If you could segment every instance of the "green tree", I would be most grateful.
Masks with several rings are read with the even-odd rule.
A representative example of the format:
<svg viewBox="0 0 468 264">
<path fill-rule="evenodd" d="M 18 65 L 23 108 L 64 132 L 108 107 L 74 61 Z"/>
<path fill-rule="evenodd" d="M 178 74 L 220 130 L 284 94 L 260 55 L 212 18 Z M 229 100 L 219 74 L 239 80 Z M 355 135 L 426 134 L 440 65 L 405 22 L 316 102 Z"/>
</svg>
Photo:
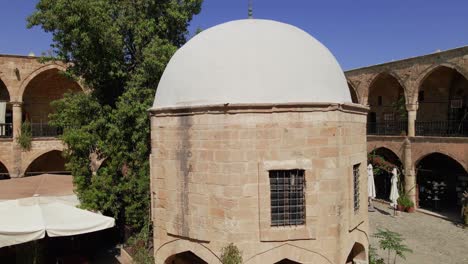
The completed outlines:
<svg viewBox="0 0 468 264">
<path fill-rule="evenodd" d="M 387 263 L 390 264 L 391 254 L 394 251 L 393 264 L 397 263 L 396 262 L 397 256 L 401 258 L 406 259 L 405 254 L 409 252 L 414 252 L 410 248 L 403 244 L 403 239 L 400 234 L 391 231 L 387 229 L 383 230 L 378 228 L 377 233 L 373 235 L 379 239 L 379 247 L 384 250 L 387 250 Z"/>
<path fill-rule="evenodd" d="M 200 12 L 202 0 L 40 0 L 34 12 L 28 19 L 29 27 L 38 26 L 53 35 L 53 56 L 47 59 L 64 61 L 70 65 L 66 74 L 73 78 L 82 78 L 86 87 L 90 87 L 90 93 L 68 94 L 62 99 L 54 102 L 55 113 L 50 116 L 53 124 L 65 131 L 61 137 L 67 147 L 65 154 L 68 160 L 67 166 L 72 172 L 78 195 L 83 207 L 100 211 L 116 218 L 118 223 L 128 225 L 138 229 L 148 224 L 150 199 L 149 176 L 150 128 L 147 110 L 151 106 L 159 80 L 167 63 L 175 51 L 186 41 L 188 25 L 194 15 Z M 101 169 L 93 171 L 90 164 L 94 158 L 104 162 Z"/>
</svg>

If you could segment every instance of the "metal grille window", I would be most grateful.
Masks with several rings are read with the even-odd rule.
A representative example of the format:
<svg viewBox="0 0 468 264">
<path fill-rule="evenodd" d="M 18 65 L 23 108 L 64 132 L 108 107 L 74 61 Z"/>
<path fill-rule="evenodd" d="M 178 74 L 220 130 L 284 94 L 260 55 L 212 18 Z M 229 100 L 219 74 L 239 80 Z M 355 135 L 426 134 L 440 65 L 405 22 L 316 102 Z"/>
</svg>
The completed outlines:
<svg viewBox="0 0 468 264">
<path fill-rule="evenodd" d="M 353 166 L 353 173 L 354 191 L 354 200 L 353 198 L 354 204 L 354 211 L 358 211 L 359 209 L 360 203 L 359 196 L 360 198 L 359 181 L 360 172 L 359 170 L 360 164 L 357 164 Z"/>
<path fill-rule="evenodd" d="M 284 226 L 305 225 L 305 197 L 304 193 L 305 185 L 305 170 L 293 169 L 295 170 L 273 170 L 269 171 L 271 208 L 271 226 Z"/>
</svg>

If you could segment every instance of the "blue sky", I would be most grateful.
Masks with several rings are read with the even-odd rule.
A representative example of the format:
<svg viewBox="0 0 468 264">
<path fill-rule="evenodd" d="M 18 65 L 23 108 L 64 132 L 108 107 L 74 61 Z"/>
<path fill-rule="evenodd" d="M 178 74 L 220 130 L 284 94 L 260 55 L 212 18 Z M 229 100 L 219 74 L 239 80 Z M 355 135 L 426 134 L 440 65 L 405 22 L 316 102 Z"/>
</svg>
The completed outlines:
<svg viewBox="0 0 468 264">
<path fill-rule="evenodd" d="M 328 47 L 334 53 L 344 70 L 431 53 L 439 49 L 443 50 L 468 45 L 468 1 L 464 0 L 303 0 L 254 0 L 254 18 L 271 19 L 293 24 L 308 32 Z M 0 53 L 25 55 L 32 51 L 38 55 L 50 48 L 51 36 L 42 32 L 40 28 L 26 29 L 26 18 L 34 9 L 36 0 L 0 0 Z M 202 11 L 192 22 L 190 28 L 192 32 L 199 27 L 205 29 L 220 23 L 247 17 L 247 0 L 205 0 Z"/>
</svg>

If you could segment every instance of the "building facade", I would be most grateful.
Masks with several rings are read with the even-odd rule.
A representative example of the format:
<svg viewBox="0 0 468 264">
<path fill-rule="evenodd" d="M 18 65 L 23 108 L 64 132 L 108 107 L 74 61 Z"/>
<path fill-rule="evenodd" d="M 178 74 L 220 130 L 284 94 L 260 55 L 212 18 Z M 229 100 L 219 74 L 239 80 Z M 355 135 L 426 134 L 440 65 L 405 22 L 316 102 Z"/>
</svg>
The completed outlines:
<svg viewBox="0 0 468 264">
<path fill-rule="evenodd" d="M 468 188 L 468 46 L 402 60 L 346 71 L 348 83 L 354 102 L 370 106 L 367 128 L 367 149 L 370 154 L 379 156 L 401 168 L 405 188 L 417 206 L 450 216 L 459 212 L 461 193 Z M 388 174 L 376 178 L 377 196 L 382 199 L 388 199 L 390 179 Z"/>
<path fill-rule="evenodd" d="M 65 92 L 79 92 L 83 90 L 78 83 L 65 77 L 61 72 L 66 71 L 66 65 L 52 62 L 42 63 L 35 57 L 8 55 L 0 55 L 0 178 L 13 178 L 46 173 L 67 173 L 64 167 L 64 160 L 62 156 L 63 144 L 56 136 L 61 132 L 49 125 L 49 114 L 54 111 L 50 103 L 55 100 L 61 98 Z M 22 123 L 26 121 L 31 124 L 32 142 L 30 150 L 23 150 L 15 140 L 21 132 Z"/>
<path fill-rule="evenodd" d="M 152 215 L 154 230 L 154 251 L 156 263 L 200 263 L 221 264 L 222 249 L 232 242 L 241 250 L 244 263 L 258 264 L 271 263 L 299 263 L 330 264 L 367 263 L 369 239 L 367 210 L 366 133 L 367 107 L 352 103 L 344 74 L 333 56 L 323 45 L 298 28 L 274 21 L 250 19 L 229 22 L 204 31 L 193 38 L 172 57 L 160 81 L 151 113 L 151 169 Z"/>
</svg>

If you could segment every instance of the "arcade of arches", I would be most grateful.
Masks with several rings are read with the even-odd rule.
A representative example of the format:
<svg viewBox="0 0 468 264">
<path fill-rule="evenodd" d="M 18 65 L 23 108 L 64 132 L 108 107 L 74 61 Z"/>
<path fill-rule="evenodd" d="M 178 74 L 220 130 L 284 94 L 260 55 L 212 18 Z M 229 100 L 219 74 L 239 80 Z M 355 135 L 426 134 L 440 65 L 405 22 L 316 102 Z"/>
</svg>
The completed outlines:
<svg viewBox="0 0 468 264">
<path fill-rule="evenodd" d="M 461 192 L 468 190 L 468 178 L 467 174 L 468 162 L 468 46 L 412 58 L 352 70 L 345 73 L 349 86 L 358 96 L 359 103 L 369 106 L 367 134 L 368 153 L 375 154 L 385 160 L 386 165 L 400 168 L 402 182 L 401 187 L 420 208 L 431 210 L 450 217 L 459 217 Z M 389 170 L 382 170 L 375 176 L 377 197 L 387 200 L 389 195 Z"/>
<path fill-rule="evenodd" d="M 468 190 L 468 172 L 458 161 L 447 155 L 437 152 L 433 152 L 419 159 L 415 164 L 416 183 L 415 192 L 415 197 L 416 205 L 421 208 L 435 211 L 447 216 L 452 217 L 461 210 L 461 199 L 463 191 Z M 399 171 L 403 171 L 403 166 L 398 156 L 391 150 L 384 147 L 380 147 L 369 152 L 369 162 L 374 166 L 374 177 L 376 189 L 376 198 L 379 199 L 389 201 L 390 190 L 391 184 L 390 179 L 392 175 L 391 168 L 396 167 Z M 405 184 L 405 177 L 400 177 L 400 182 L 399 186 L 403 191 Z"/>
<path fill-rule="evenodd" d="M 54 112 L 51 102 L 61 98 L 68 92 L 79 92 L 83 90 L 77 82 L 66 77 L 63 73 L 66 66 L 59 63 L 41 63 L 35 57 L 0 55 L 0 178 L 12 178 L 35 175 L 41 172 L 65 172 L 61 156 L 55 152 L 44 154 L 52 150 L 63 150 L 63 145 L 57 137 L 61 131 L 49 125 L 49 114 Z M 23 151 L 14 139 L 20 135 L 22 123 L 26 121 L 31 122 L 32 142 L 31 150 Z"/>
</svg>

